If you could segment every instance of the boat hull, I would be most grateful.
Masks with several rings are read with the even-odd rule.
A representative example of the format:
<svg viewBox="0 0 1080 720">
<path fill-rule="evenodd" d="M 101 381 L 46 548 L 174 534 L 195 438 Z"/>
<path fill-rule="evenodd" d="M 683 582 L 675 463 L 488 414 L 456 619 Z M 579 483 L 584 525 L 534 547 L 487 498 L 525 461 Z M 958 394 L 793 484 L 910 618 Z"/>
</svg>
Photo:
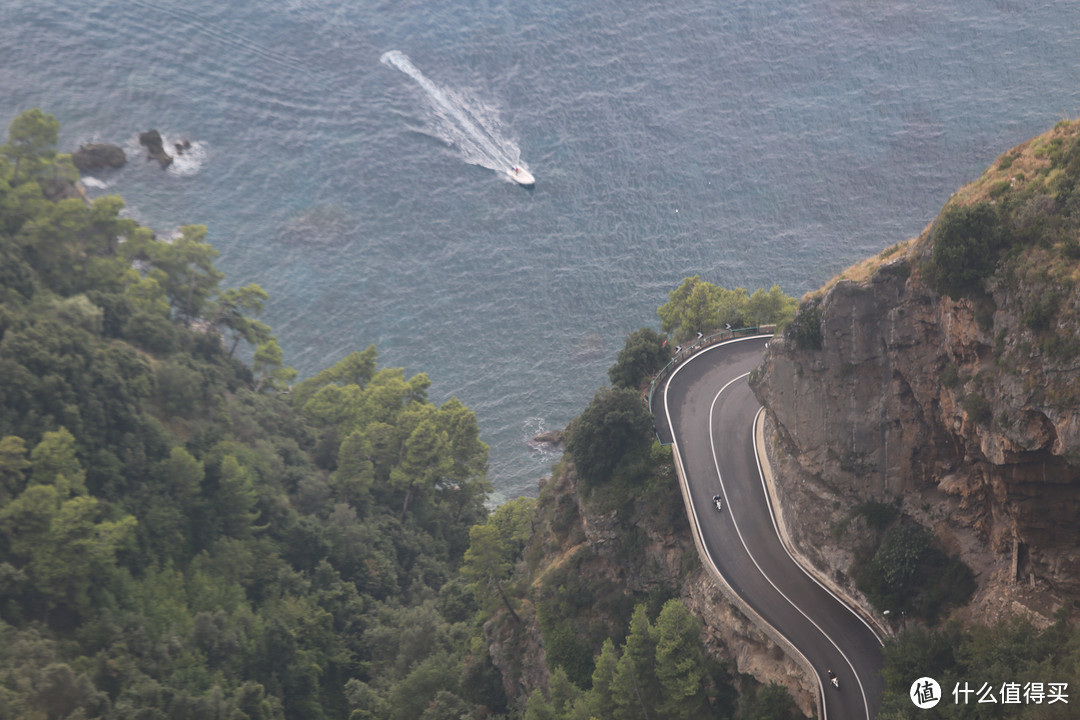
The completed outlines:
<svg viewBox="0 0 1080 720">
<path fill-rule="evenodd" d="M 523 168 L 519 167 L 515 167 L 507 171 L 508 176 L 514 181 L 521 185 L 528 187 L 535 185 L 535 179 L 533 175 Z"/>
</svg>

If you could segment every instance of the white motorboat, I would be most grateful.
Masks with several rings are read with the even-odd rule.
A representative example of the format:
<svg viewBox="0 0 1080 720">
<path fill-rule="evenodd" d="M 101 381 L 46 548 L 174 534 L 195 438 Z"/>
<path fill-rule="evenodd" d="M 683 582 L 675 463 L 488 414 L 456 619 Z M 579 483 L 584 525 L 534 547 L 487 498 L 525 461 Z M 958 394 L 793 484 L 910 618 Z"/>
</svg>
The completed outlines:
<svg viewBox="0 0 1080 720">
<path fill-rule="evenodd" d="M 516 166 L 508 170 L 508 174 L 512 180 L 526 187 L 533 186 L 535 183 L 535 179 L 533 175 L 523 168 L 519 166 Z"/>
</svg>

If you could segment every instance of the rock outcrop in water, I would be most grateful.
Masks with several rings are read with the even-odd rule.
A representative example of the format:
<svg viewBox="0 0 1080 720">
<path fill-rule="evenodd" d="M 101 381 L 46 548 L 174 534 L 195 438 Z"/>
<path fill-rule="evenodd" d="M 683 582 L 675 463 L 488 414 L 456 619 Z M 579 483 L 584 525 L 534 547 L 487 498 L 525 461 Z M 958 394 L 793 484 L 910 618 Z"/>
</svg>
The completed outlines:
<svg viewBox="0 0 1080 720">
<path fill-rule="evenodd" d="M 82 172 L 91 172 L 97 170 L 123 167 L 126 162 L 126 155 L 123 149 L 115 145 L 96 143 L 89 143 L 80 146 L 76 152 L 72 154 L 72 163 Z"/>
<path fill-rule="evenodd" d="M 160 133 L 156 129 L 152 129 L 139 135 L 139 143 L 146 147 L 150 158 L 158 161 L 163 169 L 168 167 L 173 161 L 173 157 L 166 152 L 164 148 L 164 142 Z"/>
<path fill-rule="evenodd" d="M 836 576 L 844 575 L 844 551 L 828 532 L 843 508 L 865 500 L 897 500 L 974 569 L 981 587 L 975 605 L 994 615 L 1016 612 L 1018 602 L 1046 615 L 1063 596 L 1080 597 L 1080 242 L 1080 189 L 1080 126 L 1066 122 L 1002 156 L 981 178 L 954 195 L 936 222 L 914 239 L 850 269 L 825 288 L 804 299 L 796 323 L 771 344 L 761 367 L 752 376 L 753 389 L 768 412 L 774 453 L 785 470 L 792 520 L 804 551 Z"/>
</svg>

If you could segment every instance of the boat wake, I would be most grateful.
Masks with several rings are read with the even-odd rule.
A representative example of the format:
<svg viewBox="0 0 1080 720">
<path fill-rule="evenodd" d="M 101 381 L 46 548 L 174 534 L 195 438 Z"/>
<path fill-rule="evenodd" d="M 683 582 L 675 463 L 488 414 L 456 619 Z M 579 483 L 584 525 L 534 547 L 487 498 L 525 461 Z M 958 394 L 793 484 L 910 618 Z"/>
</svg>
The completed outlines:
<svg viewBox="0 0 1080 720">
<path fill-rule="evenodd" d="M 430 102 L 431 114 L 426 118 L 429 134 L 457 148 L 466 162 L 488 168 L 522 184 L 531 184 L 532 176 L 521 160 L 521 151 L 515 141 L 506 137 L 500 132 L 502 125 L 496 110 L 465 94 L 441 87 L 425 76 L 404 53 L 394 50 L 382 55 L 381 62 L 397 69 L 409 76 L 424 90 Z M 522 177 L 530 181 L 522 183 Z"/>
</svg>

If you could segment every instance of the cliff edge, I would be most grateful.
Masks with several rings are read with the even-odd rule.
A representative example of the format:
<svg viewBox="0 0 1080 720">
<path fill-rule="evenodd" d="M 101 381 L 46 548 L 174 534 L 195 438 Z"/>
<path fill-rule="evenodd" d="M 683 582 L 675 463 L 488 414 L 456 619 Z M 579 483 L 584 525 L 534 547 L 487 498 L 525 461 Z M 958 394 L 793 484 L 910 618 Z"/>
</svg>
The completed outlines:
<svg viewBox="0 0 1080 720">
<path fill-rule="evenodd" d="M 1003 155 L 976 181 L 956 192 L 925 232 L 847 270 L 822 289 L 803 298 L 796 320 L 772 344 L 750 383 L 768 413 L 770 448 L 782 477 L 796 542 L 813 561 L 842 582 L 847 581 L 852 552 L 836 529 L 852 506 L 865 502 L 900 503 L 904 512 L 932 529 L 943 545 L 973 568 L 979 586 L 971 609 L 988 619 L 1019 612 L 1048 618 L 1064 599 L 1080 597 L 1080 217 L 1080 123 L 1066 122 Z"/>
</svg>

